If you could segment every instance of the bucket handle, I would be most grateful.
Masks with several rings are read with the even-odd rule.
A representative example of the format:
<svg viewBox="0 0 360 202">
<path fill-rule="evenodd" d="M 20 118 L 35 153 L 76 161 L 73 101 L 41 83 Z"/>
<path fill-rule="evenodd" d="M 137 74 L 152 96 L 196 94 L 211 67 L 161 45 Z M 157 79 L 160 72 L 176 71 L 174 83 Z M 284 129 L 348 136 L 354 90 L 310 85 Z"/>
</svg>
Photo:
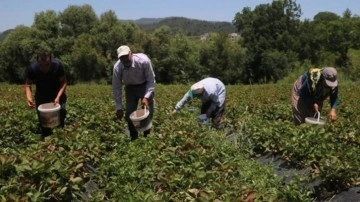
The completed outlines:
<svg viewBox="0 0 360 202">
<path fill-rule="evenodd" d="M 319 111 L 315 113 L 314 117 L 315 119 L 317 115 L 317 122 L 321 121 L 320 120 L 320 112 Z"/>
<path fill-rule="evenodd" d="M 137 109 L 144 109 L 146 111 L 144 112 L 149 111 L 148 107 L 145 105 L 141 105 L 143 106 L 139 106 L 141 107 Z"/>
</svg>

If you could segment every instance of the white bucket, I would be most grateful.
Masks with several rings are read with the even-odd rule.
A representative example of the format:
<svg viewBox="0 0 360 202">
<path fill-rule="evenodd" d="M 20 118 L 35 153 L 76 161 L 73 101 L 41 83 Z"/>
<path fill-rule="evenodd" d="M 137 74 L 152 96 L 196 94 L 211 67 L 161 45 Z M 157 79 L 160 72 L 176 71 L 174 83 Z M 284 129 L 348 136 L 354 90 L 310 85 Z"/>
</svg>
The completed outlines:
<svg viewBox="0 0 360 202">
<path fill-rule="evenodd" d="M 60 125 L 60 108 L 61 108 L 59 104 L 54 105 L 54 103 L 44 103 L 46 104 L 41 104 L 38 108 L 40 116 L 40 121 L 42 126 L 48 128 L 53 128 L 59 125 Z"/>
<path fill-rule="evenodd" d="M 152 126 L 152 122 L 149 115 L 150 115 L 150 113 L 146 106 L 142 109 L 143 108 L 137 109 L 137 110 L 130 114 L 130 118 L 135 127 L 138 132 L 143 132 L 150 129 Z"/>
<path fill-rule="evenodd" d="M 321 119 L 320 118 L 320 112 L 316 112 L 318 113 L 315 113 L 314 117 L 307 117 L 305 118 L 305 122 L 310 124 L 325 125 L 325 121 Z M 317 115 L 317 119 L 316 117 Z"/>
</svg>

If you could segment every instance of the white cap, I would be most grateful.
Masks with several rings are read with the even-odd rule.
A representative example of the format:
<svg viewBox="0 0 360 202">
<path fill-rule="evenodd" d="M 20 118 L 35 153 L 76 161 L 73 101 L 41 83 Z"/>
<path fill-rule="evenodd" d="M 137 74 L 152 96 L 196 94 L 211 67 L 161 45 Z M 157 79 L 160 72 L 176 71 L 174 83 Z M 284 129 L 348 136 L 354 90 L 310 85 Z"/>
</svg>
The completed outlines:
<svg viewBox="0 0 360 202">
<path fill-rule="evenodd" d="M 204 86 L 203 84 L 198 82 L 198 83 L 193 84 L 191 87 L 191 89 L 192 93 L 198 95 L 196 94 L 201 94 L 204 90 Z"/>
<path fill-rule="evenodd" d="M 130 48 L 128 46 L 122 45 L 124 46 L 120 46 L 117 50 L 118 56 L 119 59 L 121 56 L 127 55 L 131 52 Z"/>
</svg>

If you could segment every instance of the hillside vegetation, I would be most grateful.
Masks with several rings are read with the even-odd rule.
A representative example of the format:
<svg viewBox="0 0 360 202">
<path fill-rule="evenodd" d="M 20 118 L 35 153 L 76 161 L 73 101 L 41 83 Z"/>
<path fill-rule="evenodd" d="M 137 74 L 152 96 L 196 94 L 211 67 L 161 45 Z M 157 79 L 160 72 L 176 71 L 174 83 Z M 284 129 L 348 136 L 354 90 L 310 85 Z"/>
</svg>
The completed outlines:
<svg viewBox="0 0 360 202">
<path fill-rule="evenodd" d="M 188 36 L 198 36 L 202 35 L 206 33 L 216 32 L 221 33 L 225 33 L 227 34 L 236 32 L 235 26 L 229 22 L 214 22 L 201 20 L 191 19 L 180 17 L 171 17 L 155 20 L 154 22 L 150 22 L 150 20 L 142 19 L 134 21 L 139 27 L 147 32 L 153 32 L 157 29 L 163 26 L 169 26 L 172 34 L 182 33 Z"/>
<path fill-rule="evenodd" d="M 209 22 L 179 17 L 175 17 L 160 19 L 142 19 L 143 24 L 119 20 L 114 11 L 108 11 L 98 16 L 90 5 L 70 6 L 61 12 L 49 10 L 35 14 L 34 24 L 30 27 L 20 25 L 10 32 L 0 43 L 0 82 L 17 83 L 23 83 L 25 68 L 31 62 L 38 51 L 43 50 L 51 51 L 55 57 L 59 58 L 65 67 L 70 84 L 86 82 L 110 83 L 113 66 L 117 60 L 116 48 L 124 44 L 129 45 L 133 53 L 142 52 L 148 55 L 151 59 L 158 83 L 166 84 L 183 83 L 199 80 L 207 76 L 217 77 L 226 84 L 254 84 L 275 83 L 294 76 L 293 74 L 314 67 L 334 66 L 348 81 L 355 81 L 359 80 L 360 67 L 357 61 L 360 48 L 360 18 L 347 10 L 340 16 L 330 12 L 319 12 L 312 21 L 306 20 L 300 21 L 301 7 L 292 0 L 286 0 L 257 5 L 253 10 L 246 8 L 234 14 L 234 20 L 230 22 Z M 234 27 L 237 35 L 229 35 L 230 27 Z"/>
<path fill-rule="evenodd" d="M 199 36 L 208 33 L 215 32 L 232 33 L 236 32 L 236 28 L 232 23 L 228 22 L 206 21 L 202 20 L 192 19 L 181 17 L 169 17 L 165 18 L 141 18 L 137 20 L 121 20 L 121 22 L 126 23 L 135 23 L 141 29 L 148 33 L 152 33 L 157 29 L 163 26 L 167 26 L 171 29 L 171 33 L 174 34 L 182 33 L 188 36 Z M 0 33 L 0 41 L 4 39 L 13 29 L 10 29 Z"/>
</svg>

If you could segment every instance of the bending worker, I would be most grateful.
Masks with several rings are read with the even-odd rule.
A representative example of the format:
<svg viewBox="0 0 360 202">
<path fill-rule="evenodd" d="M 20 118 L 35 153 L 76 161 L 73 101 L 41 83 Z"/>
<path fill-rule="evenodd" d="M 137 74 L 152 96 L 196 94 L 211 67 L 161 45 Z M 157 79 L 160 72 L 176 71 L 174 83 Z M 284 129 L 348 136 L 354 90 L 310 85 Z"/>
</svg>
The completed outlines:
<svg viewBox="0 0 360 202">
<path fill-rule="evenodd" d="M 222 128 L 223 117 L 225 112 L 225 108 L 226 92 L 225 85 L 218 79 L 209 77 L 199 81 L 191 86 L 190 90 L 186 92 L 182 99 L 176 104 L 174 111 L 171 112 L 171 116 L 172 115 L 181 109 L 185 104 L 185 103 L 194 98 L 199 98 L 202 103 L 201 110 L 201 114 L 206 114 L 207 118 L 211 119 L 212 127 L 218 129 Z"/>
<path fill-rule="evenodd" d="M 291 100 L 293 115 L 295 125 L 299 125 L 305 122 L 305 117 L 314 117 L 316 114 L 321 112 L 323 105 L 323 101 L 329 97 L 330 97 L 330 111 L 328 116 L 330 121 L 334 121 L 337 119 L 336 110 L 339 102 L 338 95 L 338 82 L 336 77 L 337 73 L 336 69 L 332 67 L 327 67 L 323 68 L 312 68 L 307 71 L 296 80 L 293 87 L 292 91 Z"/>
</svg>

